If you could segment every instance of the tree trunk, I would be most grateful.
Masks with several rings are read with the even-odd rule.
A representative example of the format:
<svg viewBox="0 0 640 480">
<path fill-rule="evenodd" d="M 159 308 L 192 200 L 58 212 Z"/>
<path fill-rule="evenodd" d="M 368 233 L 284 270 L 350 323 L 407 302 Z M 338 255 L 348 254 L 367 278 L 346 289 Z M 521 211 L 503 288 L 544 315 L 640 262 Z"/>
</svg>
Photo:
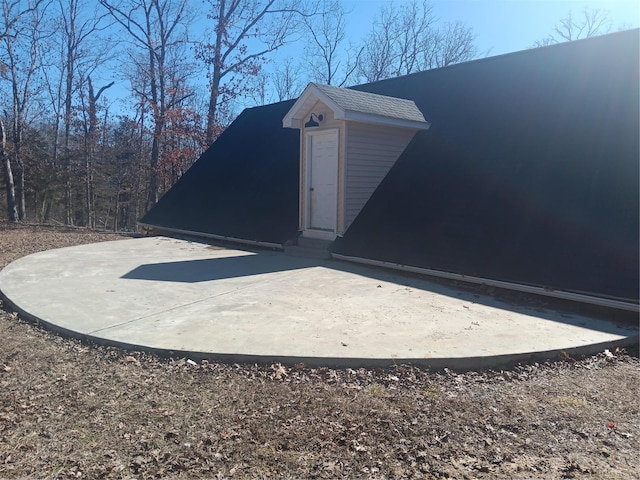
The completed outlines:
<svg viewBox="0 0 640 480">
<path fill-rule="evenodd" d="M 45 218 L 47 207 L 46 209 L 47 204 L 47 200 L 48 196 L 46 191 L 42 197 L 41 205 L 37 216 L 37 221 L 41 223 L 45 223 Z"/>
<path fill-rule="evenodd" d="M 88 90 L 88 127 L 86 124 L 86 116 L 85 119 L 85 215 L 86 225 L 90 228 L 95 228 L 95 211 L 94 200 L 93 177 L 93 165 L 98 142 L 98 129 L 97 102 L 104 91 L 114 85 L 114 81 L 100 88 L 96 94 L 90 77 L 87 78 Z"/>
<path fill-rule="evenodd" d="M 136 169 L 135 184 L 134 190 L 135 194 L 135 217 L 136 219 L 140 218 L 140 210 L 143 202 L 142 189 L 144 169 L 143 159 L 144 157 L 144 127 L 145 123 L 144 108 L 141 111 L 141 115 L 139 125 L 139 131 L 138 144 L 139 142 L 138 164 Z"/>
<path fill-rule="evenodd" d="M 94 140 L 94 131 L 97 123 L 95 107 L 95 100 L 93 86 L 90 77 L 88 79 L 89 101 L 89 126 L 85 134 L 85 210 L 85 223 L 88 228 L 93 228 L 94 224 L 93 217 L 93 206 L 92 202 L 93 190 L 93 153 L 95 141 Z"/>
<path fill-rule="evenodd" d="M 75 65 L 73 55 L 73 39 L 75 35 L 75 24 L 71 23 L 72 32 L 67 39 L 67 56 L 65 92 L 64 131 L 65 185 L 66 225 L 74 225 L 73 205 L 72 196 L 73 198 L 72 185 L 72 164 L 71 159 L 70 144 L 72 112 L 72 99 L 74 72 Z"/>
<path fill-rule="evenodd" d="M 94 216 L 92 200 L 93 183 L 92 178 L 92 163 L 90 155 L 87 155 L 85 159 L 85 206 L 86 214 L 85 221 L 87 227 L 92 228 L 94 227 Z"/>
<path fill-rule="evenodd" d="M 115 204 L 114 209 L 115 207 L 114 222 L 113 231 L 116 232 L 118 231 L 118 224 L 120 205 L 119 200 L 120 202 L 120 192 L 121 186 L 119 181 L 118 183 L 115 196 Z"/>
<path fill-rule="evenodd" d="M 220 79 L 218 74 L 217 76 L 214 67 L 214 74 L 212 77 L 210 97 L 207 116 L 207 121 L 206 142 L 209 147 L 215 139 L 217 128 L 217 123 L 216 119 L 217 111 L 217 106 L 219 95 L 219 89 Z"/>
<path fill-rule="evenodd" d="M 218 23 L 216 27 L 216 40 L 213 57 L 213 69 L 210 87 L 210 97 L 207 116 L 207 122 L 206 141 L 207 145 L 211 145 L 215 139 L 217 127 L 217 107 L 220 91 L 220 85 L 222 78 L 222 46 L 226 33 L 223 21 L 226 11 L 226 4 L 225 0 L 220 0 L 218 7 Z"/>
<path fill-rule="evenodd" d="M 8 155 L 6 153 L 6 131 L 2 119 L 0 119 L 0 160 L 2 161 L 5 180 L 7 203 L 8 220 L 15 222 L 19 221 L 18 211 L 17 211 L 15 190 L 14 179 L 11 166 L 11 162 Z"/>
<path fill-rule="evenodd" d="M 149 182 L 147 204 L 147 211 L 158 202 L 159 190 L 159 180 L 158 167 L 160 147 L 159 142 L 160 144 L 159 138 L 162 133 L 163 127 L 160 117 L 155 119 L 154 134 L 152 142 L 149 177 Z"/>
<path fill-rule="evenodd" d="M 23 112 L 14 105 L 14 113 L 12 139 L 15 163 L 14 164 L 15 198 L 19 220 L 25 220 L 26 215 L 25 194 L 24 166 L 22 159 L 22 124 L 21 120 Z"/>
<path fill-rule="evenodd" d="M 148 211 L 158 200 L 159 189 L 158 166 L 160 154 L 160 144 L 161 138 L 164 128 L 164 104 L 163 64 L 156 66 L 156 54 L 150 42 L 149 47 L 150 85 L 154 125 L 150 162 L 149 180 L 146 210 Z M 150 30 L 150 24 L 147 22 L 147 29 Z M 148 16 L 146 21 L 149 22 Z M 159 75 L 157 73 L 158 69 Z"/>
<path fill-rule="evenodd" d="M 18 214 L 19 219 L 22 221 L 26 220 L 26 210 L 25 187 L 25 182 L 24 169 L 21 162 L 16 162 L 15 183 L 16 181 L 16 199 Z"/>
</svg>

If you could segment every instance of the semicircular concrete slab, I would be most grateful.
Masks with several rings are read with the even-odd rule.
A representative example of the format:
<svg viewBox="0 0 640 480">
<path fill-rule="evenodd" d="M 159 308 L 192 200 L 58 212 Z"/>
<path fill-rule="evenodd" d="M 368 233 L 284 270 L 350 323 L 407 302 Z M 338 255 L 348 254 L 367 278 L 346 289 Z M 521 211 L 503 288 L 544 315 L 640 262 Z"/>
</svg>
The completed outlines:
<svg viewBox="0 0 640 480">
<path fill-rule="evenodd" d="M 471 289 L 459 289 L 416 276 L 341 262 L 295 257 L 272 251 L 231 249 L 164 237 L 145 237 L 52 250 L 21 258 L 0 271 L 0 290 L 7 301 L 21 313 L 47 324 L 51 329 L 101 343 L 185 356 L 233 361 L 301 363 L 331 366 L 385 366 L 395 363 L 410 363 L 437 368 L 469 368 L 496 367 L 515 362 L 556 356 L 562 350 L 570 354 L 594 353 L 605 348 L 637 342 L 638 325 L 538 307 L 534 304 L 514 305 Z"/>
</svg>

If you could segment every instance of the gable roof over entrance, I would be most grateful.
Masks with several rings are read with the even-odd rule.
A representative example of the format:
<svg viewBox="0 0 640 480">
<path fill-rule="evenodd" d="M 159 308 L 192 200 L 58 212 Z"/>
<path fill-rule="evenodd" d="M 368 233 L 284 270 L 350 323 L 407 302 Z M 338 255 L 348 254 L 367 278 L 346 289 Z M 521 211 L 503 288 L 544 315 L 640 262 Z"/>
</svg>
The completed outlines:
<svg viewBox="0 0 640 480">
<path fill-rule="evenodd" d="M 334 118 L 338 120 L 349 120 L 381 125 L 411 128 L 418 130 L 427 130 L 429 126 L 422 113 L 412 100 L 325 85 L 310 83 L 305 89 L 283 120 L 283 127 L 288 128 L 301 128 L 302 124 L 317 101 L 321 101 L 333 111 Z"/>
</svg>

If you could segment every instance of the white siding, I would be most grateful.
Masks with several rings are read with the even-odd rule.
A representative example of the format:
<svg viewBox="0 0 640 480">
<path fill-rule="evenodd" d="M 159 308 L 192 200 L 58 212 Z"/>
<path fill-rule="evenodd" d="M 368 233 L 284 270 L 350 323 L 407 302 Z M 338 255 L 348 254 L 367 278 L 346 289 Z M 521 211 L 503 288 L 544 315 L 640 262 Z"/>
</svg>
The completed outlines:
<svg viewBox="0 0 640 480">
<path fill-rule="evenodd" d="M 346 184 L 344 229 L 345 231 L 363 207 L 415 134 L 415 130 L 411 130 L 351 122 L 347 122 L 346 149 Z"/>
</svg>

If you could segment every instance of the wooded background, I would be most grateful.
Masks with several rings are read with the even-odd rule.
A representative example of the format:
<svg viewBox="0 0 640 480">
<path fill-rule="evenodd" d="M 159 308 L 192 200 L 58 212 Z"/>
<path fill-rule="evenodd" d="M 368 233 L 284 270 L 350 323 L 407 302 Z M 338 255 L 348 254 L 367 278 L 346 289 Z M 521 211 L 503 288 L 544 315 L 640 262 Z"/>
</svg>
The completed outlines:
<svg viewBox="0 0 640 480">
<path fill-rule="evenodd" d="M 5 187 L 0 194 L 1 215 L 12 221 L 50 222 L 112 230 L 135 230 L 137 220 L 168 190 L 238 114 L 238 98 L 245 105 L 258 105 L 297 97 L 309 81 L 341 86 L 365 83 L 473 59 L 483 54 L 477 50 L 472 29 L 463 23 L 439 23 L 428 1 L 381 5 L 367 36 L 358 42 L 347 35 L 348 12 L 339 0 L 207 0 L 200 2 L 177 0 L 0 0 L 0 153 Z M 561 20 L 552 35 L 536 43 L 542 45 L 605 33 L 612 27 L 605 11 L 586 10 Z M 280 61 L 275 73 L 267 74 L 264 67 L 279 49 L 295 42 L 305 54 Z M 113 83 L 127 78 L 128 91 L 122 94 Z"/>
</svg>

